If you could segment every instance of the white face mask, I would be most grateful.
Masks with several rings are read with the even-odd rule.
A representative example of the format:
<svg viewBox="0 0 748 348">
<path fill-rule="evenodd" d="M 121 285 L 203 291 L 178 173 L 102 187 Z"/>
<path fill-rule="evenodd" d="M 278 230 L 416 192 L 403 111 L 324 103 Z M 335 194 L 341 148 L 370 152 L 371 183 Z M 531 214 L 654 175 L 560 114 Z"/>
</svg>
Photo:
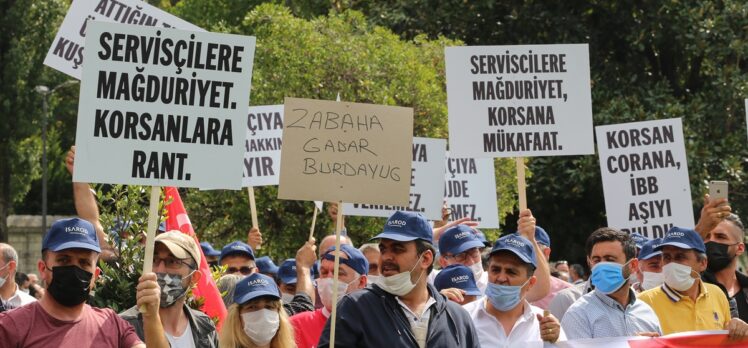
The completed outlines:
<svg viewBox="0 0 748 348">
<path fill-rule="evenodd" d="M 386 277 L 388 276 L 383 277 L 378 284 L 384 291 L 396 296 L 403 296 L 409 293 L 416 285 L 425 272 L 422 271 L 415 283 L 411 279 L 411 272 L 417 267 L 423 254 L 418 259 L 416 263 L 410 271 L 402 272 L 392 276 Z"/>
<path fill-rule="evenodd" d="M 660 273 L 642 271 L 643 280 L 640 285 L 643 290 L 648 290 L 659 286 L 663 283 L 664 279 L 664 275 L 661 271 Z"/>
<path fill-rule="evenodd" d="M 383 277 L 380 275 L 367 275 L 367 283 L 370 284 L 380 284 L 381 281 Z"/>
<path fill-rule="evenodd" d="M 292 302 L 294 297 L 294 295 L 286 293 L 281 293 L 281 300 L 283 304 L 287 304 Z"/>
<path fill-rule="evenodd" d="M 256 345 L 260 346 L 268 344 L 276 334 L 279 328 L 280 320 L 278 311 L 266 309 L 261 309 L 256 311 L 240 314 L 243 321 L 243 329 L 245 333 Z"/>
<path fill-rule="evenodd" d="M 664 283 L 668 285 L 671 288 L 678 291 L 686 291 L 694 284 L 695 278 L 691 277 L 692 269 L 691 267 L 673 262 L 671 262 L 663 266 L 663 271 Z"/>
<path fill-rule="evenodd" d="M 469 266 L 474 276 L 476 282 L 482 277 L 484 270 L 481 262 L 477 262 Z"/>
<path fill-rule="evenodd" d="M 333 297 L 333 278 L 320 278 L 316 280 L 317 284 L 317 289 L 322 303 L 328 311 L 332 311 Z M 336 302 L 340 300 L 346 294 L 350 284 L 358 280 L 357 276 L 351 283 L 339 282 L 337 284 L 338 289 L 337 298 Z"/>
<path fill-rule="evenodd" d="M 2 287 L 6 282 L 7 278 L 9 275 L 4 276 L 6 277 L 0 277 L 0 287 Z M 10 265 L 8 264 L 4 265 L 6 266 L 0 267 L 0 270 L 2 270 L 8 267 Z"/>
</svg>

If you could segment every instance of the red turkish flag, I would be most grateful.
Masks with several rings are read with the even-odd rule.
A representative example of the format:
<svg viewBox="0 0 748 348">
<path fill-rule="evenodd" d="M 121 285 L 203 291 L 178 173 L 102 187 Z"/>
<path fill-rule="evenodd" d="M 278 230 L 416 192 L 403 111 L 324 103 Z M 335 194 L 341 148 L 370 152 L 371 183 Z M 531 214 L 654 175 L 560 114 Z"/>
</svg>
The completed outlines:
<svg viewBox="0 0 748 348">
<path fill-rule="evenodd" d="M 205 301 L 201 310 L 209 316 L 213 318 L 218 318 L 217 329 L 220 330 L 222 324 L 227 315 L 227 311 L 219 291 L 211 275 L 211 270 L 200 247 L 201 258 L 199 269 L 202 275 L 193 293 L 197 297 L 203 297 Z M 178 191 L 176 187 L 164 187 L 164 197 L 165 207 L 167 211 L 166 228 L 167 231 L 178 230 L 193 237 L 199 247 L 199 241 L 192 226 Z"/>
</svg>

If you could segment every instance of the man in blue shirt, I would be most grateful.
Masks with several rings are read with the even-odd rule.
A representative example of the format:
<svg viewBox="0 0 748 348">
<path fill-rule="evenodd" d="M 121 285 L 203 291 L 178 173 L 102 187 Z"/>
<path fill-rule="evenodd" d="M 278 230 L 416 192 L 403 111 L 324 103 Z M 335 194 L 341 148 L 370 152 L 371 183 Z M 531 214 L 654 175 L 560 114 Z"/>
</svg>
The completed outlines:
<svg viewBox="0 0 748 348">
<path fill-rule="evenodd" d="M 662 334 L 658 317 L 649 305 L 637 299 L 629 284 L 629 276 L 638 269 L 635 244 L 628 234 L 612 228 L 601 228 L 592 233 L 587 240 L 585 248 L 588 255 L 588 263 L 592 266 L 591 283 L 596 287 L 576 301 L 564 315 L 561 324 L 568 339 L 631 336 L 635 335 L 658 336 Z"/>
</svg>

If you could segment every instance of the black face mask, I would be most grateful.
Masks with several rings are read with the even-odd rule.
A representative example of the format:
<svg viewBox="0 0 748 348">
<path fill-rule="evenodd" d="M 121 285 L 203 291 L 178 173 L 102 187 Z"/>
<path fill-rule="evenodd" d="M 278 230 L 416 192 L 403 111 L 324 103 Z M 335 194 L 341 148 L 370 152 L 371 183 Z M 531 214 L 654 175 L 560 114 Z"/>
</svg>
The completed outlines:
<svg viewBox="0 0 748 348">
<path fill-rule="evenodd" d="M 89 294 L 91 281 L 93 274 L 73 265 L 68 266 L 57 266 L 52 268 L 53 278 L 47 290 L 54 299 L 63 306 L 72 307 L 79 305 L 87 300 Z"/>
<path fill-rule="evenodd" d="M 707 268 L 710 272 L 717 272 L 722 270 L 726 268 L 731 262 L 735 257 L 735 255 L 729 255 L 728 249 L 731 245 L 714 242 L 709 242 L 705 243 L 707 258 L 708 261 Z"/>
</svg>

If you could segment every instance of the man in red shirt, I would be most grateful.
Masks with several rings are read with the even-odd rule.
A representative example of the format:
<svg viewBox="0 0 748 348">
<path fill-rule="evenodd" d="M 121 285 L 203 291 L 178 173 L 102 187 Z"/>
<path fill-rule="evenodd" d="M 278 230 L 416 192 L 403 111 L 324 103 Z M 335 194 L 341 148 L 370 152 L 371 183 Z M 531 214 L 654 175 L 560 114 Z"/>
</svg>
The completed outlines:
<svg viewBox="0 0 748 348">
<path fill-rule="evenodd" d="M 37 302 L 0 314 L 0 346 L 5 347 L 43 348 L 50 347 L 70 348 L 111 347 L 115 348 L 146 347 L 136 334 L 132 326 L 118 317 L 114 310 L 91 307 L 85 303 L 100 271 L 96 266 L 101 250 L 97 235 L 92 224 L 82 219 L 75 218 L 56 221 L 45 236 L 42 243 L 42 260 L 37 261 L 40 276 L 48 285 L 45 295 Z M 137 302 L 139 306 L 145 306 L 144 323 L 148 347 L 168 347 L 158 315 L 160 293 L 155 274 L 151 273 L 142 276 L 138 287 L 140 296 Z"/>
<path fill-rule="evenodd" d="M 339 254 L 338 299 L 333 299 L 333 285 L 334 261 L 336 250 L 333 245 L 322 257 L 320 265 L 320 277 L 317 281 L 317 287 L 323 307 L 311 312 L 303 312 L 289 318 L 294 329 L 296 343 L 298 348 L 312 348 L 317 347 L 318 341 L 331 312 L 333 301 L 338 300 L 346 294 L 366 287 L 369 264 L 367 258 L 357 249 L 350 245 L 343 244 L 339 250 L 343 251 Z"/>
</svg>

